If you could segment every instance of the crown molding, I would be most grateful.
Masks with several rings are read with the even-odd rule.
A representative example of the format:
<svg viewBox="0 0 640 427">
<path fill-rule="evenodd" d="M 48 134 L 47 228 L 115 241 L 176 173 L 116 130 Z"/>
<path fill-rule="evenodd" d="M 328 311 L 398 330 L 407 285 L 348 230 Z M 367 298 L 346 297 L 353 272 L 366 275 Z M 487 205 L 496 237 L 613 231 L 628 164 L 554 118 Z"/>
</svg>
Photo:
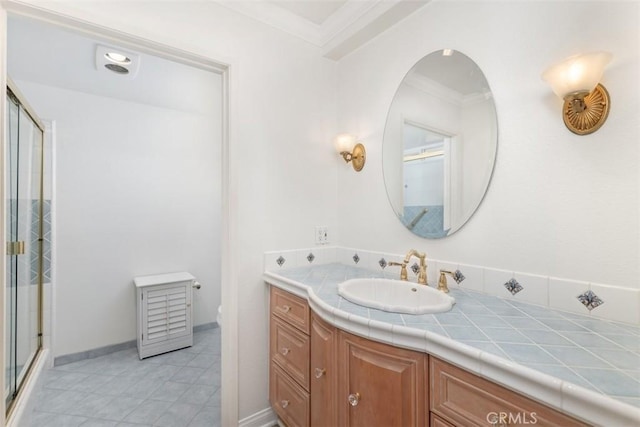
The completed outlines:
<svg viewBox="0 0 640 427">
<path fill-rule="evenodd" d="M 473 93 L 468 95 L 464 95 L 437 82 L 417 73 L 409 73 L 402 83 L 415 89 L 419 90 L 445 102 L 452 104 L 458 107 L 466 107 L 485 102 L 492 97 L 491 92 L 481 93 Z"/>
<path fill-rule="evenodd" d="M 321 25 L 316 24 L 274 4 L 264 1 L 210 0 L 220 5 L 304 40 L 318 47 L 322 48 L 324 56 L 336 60 L 344 56 L 426 4 L 432 0 L 349 0 Z"/>
<path fill-rule="evenodd" d="M 445 86 L 418 73 L 412 72 L 406 76 L 403 83 L 407 85 L 448 103 L 452 104 L 456 106 L 461 106 L 463 101 L 463 97 L 460 93 Z"/>
</svg>

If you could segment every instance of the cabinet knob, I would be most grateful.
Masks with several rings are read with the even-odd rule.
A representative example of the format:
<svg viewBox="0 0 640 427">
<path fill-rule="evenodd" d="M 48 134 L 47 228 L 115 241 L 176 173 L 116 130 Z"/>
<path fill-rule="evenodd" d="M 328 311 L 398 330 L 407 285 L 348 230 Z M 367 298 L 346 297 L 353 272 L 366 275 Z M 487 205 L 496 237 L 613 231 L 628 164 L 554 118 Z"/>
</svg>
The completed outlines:
<svg viewBox="0 0 640 427">
<path fill-rule="evenodd" d="M 288 401 L 290 400 L 283 400 L 280 402 L 282 409 L 283 407 L 283 409 L 288 407 L 290 402 Z"/>
<path fill-rule="evenodd" d="M 282 310 L 284 313 L 288 313 L 291 309 L 291 307 L 287 305 L 283 305 L 285 306 L 282 306 Z"/>
<path fill-rule="evenodd" d="M 350 394 L 348 397 L 348 401 L 351 406 L 355 406 L 354 407 L 358 405 L 360 398 L 360 394 L 356 392 L 357 393 Z"/>
<path fill-rule="evenodd" d="M 320 378 L 326 373 L 326 369 L 322 368 L 315 368 L 315 378 L 319 379 Z"/>
<path fill-rule="evenodd" d="M 281 354 L 285 356 L 290 352 L 290 349 L 285 347 L 284 346 L 281 350 Z"/>
</svg>

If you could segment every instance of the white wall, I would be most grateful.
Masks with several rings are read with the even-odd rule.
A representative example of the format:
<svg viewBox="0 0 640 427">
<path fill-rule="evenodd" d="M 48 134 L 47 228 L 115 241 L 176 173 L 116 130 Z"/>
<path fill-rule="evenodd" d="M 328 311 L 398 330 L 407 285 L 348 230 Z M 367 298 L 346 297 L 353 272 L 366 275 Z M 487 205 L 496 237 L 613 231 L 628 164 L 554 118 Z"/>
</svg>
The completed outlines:
<svg viewBox="0 0 640 427">
<path fill-rule="evenodd" d="M 187 270 L 203 284 L 201 290 L 194 292 L 194 324 L 213 322 L 220 299 L 220 217 L 221 77 L 210 72 L 210 85 L 204 88 L 211 96 L 211 106 L 207 114 L 178 111 L 19 81 L 18 86 L 41 116 L 57 120 L 56 171 L 57 257 L 56 312 L 54 357 L 136 339 L 136 318 L 133 278 L 137 276 Z"/>
<path fill-rule="evenodd" d="M 230 205 L 236 207 L 232 213 L 236 231 L 232 229 L 238 257 L 229 261 L 236 264 L 238 282 L 226 284 L 237 296 L 239 302 L 238 371 L 239 419 L 244 418 L 268 407 L 267 295 L 262 276 L 264 251 L 282 248 L 308 247 L 313 245 L 314 225 L 327 225 L 333 234 L 336 229 L 336 171 L 341 165 L 331 143 L 335 133 L 335 63 L 321 57 L 321 49 L 210 2 L 153 2 L 151 14 L 150 3 L 130 1 L 118 2 L 42 2 L 31 0 L 27 2 L 63 15 L 100 25 L 230 64 L 231 93 L 230 168 L 232 191 Z"/>
<path fill-rule="evenodd" d="M 364 136 L 369 161 L 362 173 L 340 172 L 339 212 L 349 212 L 339 226 L 340 243 L 344 246 L 402 253 L 413 247 L 425 251 L 432 258 L 639 289 L 639 150 L 640 130 L 638 113 L 640 81 L 639 8 L 638 2 L 483 2 L 444 1 L 431 3 L 339 63 L 339 128 Z M 381 147 L 387 109 L 404 74 L 424 55 L 441 48 L 453 48 L 473 57 L 484 73 L 492 89 L 498 114 L 499 140 L 497 164 L 486 198 L 473 218 L 455 235 L 441 240 L 422 240 L 408 232 L 394 216 L 386 198 L 381 170 Z M 574 53 L 607 50 L 615 55 L 602 80 L 612 96 L 612 108 L 607 122 L 597 133 L 579 137 L 566 130 L 561 117 L 561 102 L 539 76 L 548 66 Z"/>
</svg>

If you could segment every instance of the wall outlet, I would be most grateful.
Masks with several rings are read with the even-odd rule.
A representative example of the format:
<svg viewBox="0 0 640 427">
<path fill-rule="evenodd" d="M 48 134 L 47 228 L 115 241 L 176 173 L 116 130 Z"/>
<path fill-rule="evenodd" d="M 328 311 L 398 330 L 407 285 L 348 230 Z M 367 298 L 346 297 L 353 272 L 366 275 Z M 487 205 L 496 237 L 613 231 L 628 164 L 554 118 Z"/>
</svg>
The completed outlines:
<svg viewBox="0 0 640 427">
<path fill-rule="evenodd" d="M 326 226 L 316 226 L 315 229 L 315 243 L 319 245 L 324 245 L 329 243 L 328 232 L 328 227 Z"/>
</svg>

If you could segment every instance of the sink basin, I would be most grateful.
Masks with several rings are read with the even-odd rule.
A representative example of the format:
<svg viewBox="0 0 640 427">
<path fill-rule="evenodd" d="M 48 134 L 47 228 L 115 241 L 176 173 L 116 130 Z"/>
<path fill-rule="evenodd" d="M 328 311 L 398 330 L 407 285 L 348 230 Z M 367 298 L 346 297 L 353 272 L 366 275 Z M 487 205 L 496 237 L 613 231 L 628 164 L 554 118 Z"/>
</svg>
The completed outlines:
<svg viewBox="0 0 640 427">
<path fill-rule="evenodd" d="M 422 314 L 437 313 L 449 311 L 455 302 L 454 298 L 443 292 L 427 286 L 400 280 L 365 278 L 367 279 L 353 279 L 340 283 L 338 287 L 338 292 L 340 296 L 356 304 L 389 312 L 412 314 Z"/>
</svg>

